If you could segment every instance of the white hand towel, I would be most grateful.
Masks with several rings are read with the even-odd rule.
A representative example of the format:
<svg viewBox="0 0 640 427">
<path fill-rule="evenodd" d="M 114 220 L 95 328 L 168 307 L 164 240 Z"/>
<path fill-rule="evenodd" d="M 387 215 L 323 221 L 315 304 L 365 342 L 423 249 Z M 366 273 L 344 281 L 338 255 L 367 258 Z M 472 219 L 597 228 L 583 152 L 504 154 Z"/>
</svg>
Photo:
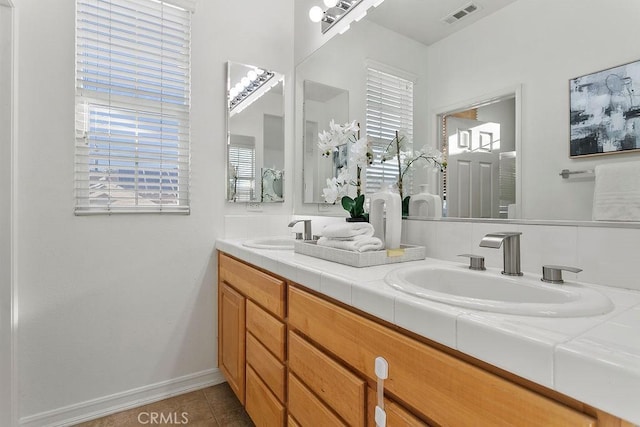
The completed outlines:
<svg viewBox="0 0 640 427">
<path fill-rule="evenodd" d="M 340 240 L 330 239 L 323 236 L 317 241 L 317 245 L 339 249 L 358 252 L 365 252 L 379 250 L 383 248 L 384 246 L 383 242 L 378 238 L 369 236 L 359 236 L 355 237 L 351 240 Z"/>
<path fill-rule="evenodd" d="M 333 239 L 350 239 L 356 236 L 364 236 L 371 237 L 374 233 L 374 228 L 369 222 L 363 222 L 349 223 L 345 222 L 343 223 L 339 223 L 329 224 L 324 227 L 321 232 L 322 236 Z"/>
<path fill-rule="evenodd" d="M 613 163 L 597 165 L 595 169 L 595 184 L 593 206 L 593 220 L 616 221 L 640 221 L 640 161 Z"/>
</svg>

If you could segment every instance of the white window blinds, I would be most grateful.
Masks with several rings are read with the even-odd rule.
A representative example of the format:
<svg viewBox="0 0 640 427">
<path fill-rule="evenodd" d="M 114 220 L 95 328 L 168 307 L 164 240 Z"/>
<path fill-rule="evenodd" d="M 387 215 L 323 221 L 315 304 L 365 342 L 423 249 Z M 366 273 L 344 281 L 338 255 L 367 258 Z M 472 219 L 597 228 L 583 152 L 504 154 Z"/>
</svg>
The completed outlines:
<svg viewBox="0 0 640 427">
<path fill-rule="evenodd" d="M 233 144 L 228 147 L 228 150 L 230 167 L 234 169 L 230 175 L 230 199 L 237 202 L 249 202 L 254 200 L 255 186 L 255 149 L 253 145 Z"/>
<path fill-rule="evenodd" d="M 366 132 L 372 143 L 376 161 L 366 169 L 366 193 L 373 193 L 379 190 L 384 182 L 395 183 L 399 177 L 396 159 L 383 163 L 379 161 L 381 154 L 395 136 L 396 131 L 402 132 L 412 140 L 413 134 L 413 82 L 383 71 L 368 67 L 367 71 L 366 96 Z M 409 186 L 405 179 L 405 189 L 410 190 Z"/>
<path fill-rule="evenodd" d="M 127 212 L 170 212 L 189 213 L 189 194 L 190 28 L 191 12 L 185 8 L 189 1 L 129 0 L 77 0 L 76 53 L 76 214 Z"/>
</svg>

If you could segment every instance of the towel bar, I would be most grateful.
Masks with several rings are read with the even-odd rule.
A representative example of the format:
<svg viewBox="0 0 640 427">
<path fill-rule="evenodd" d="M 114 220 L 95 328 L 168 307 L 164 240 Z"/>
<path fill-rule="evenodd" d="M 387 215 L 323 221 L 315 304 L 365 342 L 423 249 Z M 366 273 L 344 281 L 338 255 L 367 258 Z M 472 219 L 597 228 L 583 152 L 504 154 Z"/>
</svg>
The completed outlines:
<svg viewBox="0 0 640 427">
<path fill-rule="evenodd" d="M 563 179 L 567 179 L 571 176 L 569 175 L 580 174 L 587 174 L 592 175 L 595 173 L 593 169 L 579 170 L 572 171 L 567 169 L 563 169 L 559 174 Z"/>
</svg>

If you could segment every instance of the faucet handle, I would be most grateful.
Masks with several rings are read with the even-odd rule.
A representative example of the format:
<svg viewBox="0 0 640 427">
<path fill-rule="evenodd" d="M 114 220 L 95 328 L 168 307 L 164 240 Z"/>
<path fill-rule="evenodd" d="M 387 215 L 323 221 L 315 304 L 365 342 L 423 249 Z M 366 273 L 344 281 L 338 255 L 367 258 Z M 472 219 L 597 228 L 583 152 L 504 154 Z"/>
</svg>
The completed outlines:
<svg viewBox="0 0 640 427">
<path fill-rule="evenodd" d="M 457 256 L 465 257 L 469 257 L 470 261 L 469 269 L 474 270 L 486 270 L 484 263 L 484 256 L 473 254 L 461 254 Z"/>
<path fill-rule="evenodd" d="M 555 265 L 544 265 L 542 268 L 543 273 L 543 277 L 540 279 L 544 282 L 558 284 L 564 283 L 564 280 L 562 278 L 562 270 L 577 273 L 582 272 L 582 269 L 574 267 L 563 266 Z"/>
<path fill-rule="evenodd" d="M 294 220 L 290 222 L 289 221 L 288 227 L 292 227 L 299 222 L 303 222 L 304 224 L 304 240 L 312 240 L 312 234 L 311 219 L 297 219 L 299 220 Z"/>
</svg>

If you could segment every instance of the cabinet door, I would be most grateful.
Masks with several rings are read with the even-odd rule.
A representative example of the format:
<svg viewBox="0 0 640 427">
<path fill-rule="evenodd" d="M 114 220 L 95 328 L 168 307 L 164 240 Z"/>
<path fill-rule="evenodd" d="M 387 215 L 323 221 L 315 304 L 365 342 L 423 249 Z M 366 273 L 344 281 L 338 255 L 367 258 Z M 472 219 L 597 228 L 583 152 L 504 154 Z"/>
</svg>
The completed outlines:
<svg viewBox="0 0 640 427">
<path fill-rule="evenodd" d="M 410 338 L 396 331 L 297 288 L 289 287 L 288 321 L 290 329 L 297 330 L 321 347 L 372 381 L 376 380 L 373 363 L 378 355 L 383 357 L 389 362 L 389 377 L 385 382 L 385 391 L 408 407 L 414 408 L 421 415 L 439 425 L 507 426 L 573 426 L 592 427 L 597 424 L 594 418 L 481 369 L 446 353 Z"/>
<path fill-rule="evenodd" d="M 424 422 L 411 413 L 405 408 L 398 404 L 384 397 L 384 408 L 386 415 L 386 427 L 425 427 L 429 425 Z M 377 394 L 375 389 L 371 388 L 368 391 L 368 427 L 376 427 L 375 420 L 375 410 L 377 403 Z"/>
<path fill-rule="evenodd" d="M 231 388 L 244 406 L 245 399 L 245 297 L 223 282 L 219 282 L 219 328 L 218 335 L 219 367 L 226 378 Z"/>
</svg>

